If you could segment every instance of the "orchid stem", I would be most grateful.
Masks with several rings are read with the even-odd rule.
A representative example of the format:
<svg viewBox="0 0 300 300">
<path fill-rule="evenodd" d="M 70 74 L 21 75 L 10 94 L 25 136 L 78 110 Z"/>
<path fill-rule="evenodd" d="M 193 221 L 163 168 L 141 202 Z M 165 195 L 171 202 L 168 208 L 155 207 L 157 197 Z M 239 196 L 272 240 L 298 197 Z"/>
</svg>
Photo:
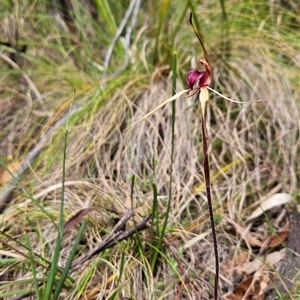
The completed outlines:
<svg viewBox="0 0 300 300">
<path fill-rule="evenodd" d="M 207 139 L 208 141 L 206 126 L 206 121 L 205 116 L 206 115 L 202 114 L 202 129 L 203 141 L 204 163 L 204 170 L 206 190 L 207 199 L 208 203 L 209 213 L 211 225 L 213 241 L 215 260 L 215 267 L 214 290 L 214 300 L 218 300 L 218 292 L 219 272 L 219 260 L 218 247 L 215 226 L 213 208 L 212 200 L 211 195 L 211 189 L 210 174 L 209 161 L 208 146 Z"/>
</svg>

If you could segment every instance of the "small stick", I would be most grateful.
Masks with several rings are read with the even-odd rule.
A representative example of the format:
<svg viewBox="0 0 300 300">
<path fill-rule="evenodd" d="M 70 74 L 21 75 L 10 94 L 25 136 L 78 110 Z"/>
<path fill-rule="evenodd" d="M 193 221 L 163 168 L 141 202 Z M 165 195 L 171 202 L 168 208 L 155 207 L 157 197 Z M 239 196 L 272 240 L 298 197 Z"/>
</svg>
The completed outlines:
<svg viewBox="0 0 300 300">
<path fill-rule="evenodd" d="M 147 228 L 148 226 L 147 222 L 148 222 L 151 217 L 151 215 L 146 216 L 143 220 L 136 224 L 136 226 L 127 231 L 122 231 L 116 232 L 118 229 L 125 225 L 132 215 L 132 212 L 131 207 L 120 220 L 113 229 L 111 233 L 106 237 L 105 237 L 103 241 L 98 244 L 95 248 L 91 250 L 83 256 L 80 257 L 73 261 L 72 268 L 73 268 L 84 263 L 85 262 L 93 256 L 105 250 L 114 246 L 118 243 L 127 238 L 133 235 L 137 231 L 141 231 Z"/>
</svg>

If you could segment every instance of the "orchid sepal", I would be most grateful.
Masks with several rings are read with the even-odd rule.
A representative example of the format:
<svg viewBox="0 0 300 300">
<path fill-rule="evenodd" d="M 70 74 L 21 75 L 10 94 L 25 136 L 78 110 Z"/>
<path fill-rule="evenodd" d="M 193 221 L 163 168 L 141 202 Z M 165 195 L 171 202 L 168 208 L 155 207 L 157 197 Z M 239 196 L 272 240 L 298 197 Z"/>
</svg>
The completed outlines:
<svg viewBox="0 0 300 300">
<path fill-rule="evenodd" d="M 132 127 L 138 123 L 151 115 L 159 109 L 168 103 L 169 103 L 177 99 L 182 96 L 182 95 L 187 94 L 191 91 L 189 90 L 182 90 L 166 100 L 144 116 L 140 119 L 132 124 L 128 127 L 125 129 L 128 129 Z"/>
</svg>

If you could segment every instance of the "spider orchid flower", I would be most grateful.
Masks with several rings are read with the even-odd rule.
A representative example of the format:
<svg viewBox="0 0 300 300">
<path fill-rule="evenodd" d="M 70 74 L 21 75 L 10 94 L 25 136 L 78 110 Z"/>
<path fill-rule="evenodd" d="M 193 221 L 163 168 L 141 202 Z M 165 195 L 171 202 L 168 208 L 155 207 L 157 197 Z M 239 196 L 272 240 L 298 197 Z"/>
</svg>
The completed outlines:
<svg viewBox="0 0 300 300">
<path fill-rule="evenodd" d="M 201 38 L 194 27 L 192 21 L 192 12 L 190 15 L 190 22 L 197 37 L 202 47 L 204 54 L 205 59 L 201 59 L 200 63 L 203 69 L 204 70 L 200 71 L 194 68 L 189 71 L 186 78 L 187 84 L 189 88 L 181 91 L 166 100 L 151 111 L 145 115 L 140 119 L 132 124 L 126 129 L 128 129 L 132 127 L 152 114 L 165 105 L 179 98 L 185 94 L 189 95 L 187 98 L 192 96 L 199 92 L 199 98 L 202 112 L 202 116 L 204 117 L 205 111 L 205 105 L 209 98 L 208 89 L 223 98 L 229 101 L 237 103 L 245 103 L 243 102 L 237 101 L 229 98 L 209 87 L 212 79 L 212 75 L 211 66 L 209 62 L 208 56 Z"/>
<path fill-rule="evenodd" d="M 209 87 L 212 79 L 212 73 L 210 65 L 206 60 L 202 59 L 199 61 L 204 68 L 204 72 L 194 68 L 189 71 L 186 79 L 189 89 L 182 90 L 166 100 L 151 111 L 145 115 L 140 119 L 132 124 L 126 129 L 128 129 L 132 127 L 141 121 L 145 119 L 151 115 L 162 107 L 171 102 L 181 97 L 185 94 L 189 95 L 187 98 L 192 96 L 199 92 L 200 92 L 199 97 L 202 112 L 202 116 L 204 116 L 205 109 L 205 105 L 209 98 L 208 89 L 223 98 L 229 101 L 237 103 L 245 103 L 243 102 L 237 101 L 229 98 Z"/>
<path fill-rule="evenodd" d="M 209 98 L 208 91 L 209 90 L 228 101 L 236 103 L 244 104 L 246 102 L 237 101 L 233 99 L 229 98 L 218 92 L 210 87 L 209 86 L 211 82 L 212 78 L 212 73 L 210 65 L 206 60 L 202 59 L 199 61 L 204 68 L 204 71 L 200 71 L 194 68 L 192 69 L 188 72 L 186 80 L 189 87 L 189 92 L 193 92 L 189 95 L 191 96 L 200 91 L 199 99 L 201 104 L 202 111 L 202 115 L 204 116 L 205 106 L 206 100 L 207 102 Z M 259 102 L 264 100 L 258 100 L 254 102 Z"/>
<path fill-rule="evenodd" d="M 202 59 L 201 58 L 200 62 L 204 67 L 204 71 L 200 71 L 196 69 L 191 69 L 188 74 L 186 80 L 188 85 L 190 89 L 190 91 L 194 91 L 196 92 L 200 91 L 199 98 L 201 106 L 202 111 L 202 115 L 204 116 L 205 108 L 206 101 L 207 101 L 209 97 L 208 92 L 208 87 L 211 83 L 212 75 L 211 69 L 209 64 L 206 60 Z M 191 94 L 193 95 L 196 93 Z"/>
<path fill-rule="evenodd" d="M 191 91 L 192 90 L 195 88 L 203 88 L 209 86 L 211 82 L 211 69 L 208 63 L 203 59 L 201 59 L 200 62 L 204 67 L 206 69 L 203 71 L 199 71 L 196 69 L 191 69 L 188 74 L 187 77 L 187 83 Z"/>
</svg>

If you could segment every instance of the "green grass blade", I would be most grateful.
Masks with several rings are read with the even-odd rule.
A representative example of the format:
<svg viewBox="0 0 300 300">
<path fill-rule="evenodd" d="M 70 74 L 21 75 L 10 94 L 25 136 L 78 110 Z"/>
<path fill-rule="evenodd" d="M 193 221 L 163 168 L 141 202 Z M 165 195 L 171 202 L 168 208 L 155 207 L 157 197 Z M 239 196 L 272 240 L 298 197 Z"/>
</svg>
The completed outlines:
<svg viewBox="0 0 300 300">
<path fill-rule="evenodd" d="M 222 42 L 221 47 L 222 55 L 224 59 L 228 59 L 230 56 L 230 46 L 229 31 L 229 27 L 227 15 L 225 7 L 225 0 L 220 0 L 220 4 L 222 12 L 222 28 L 221 26 L 222 32 Z"/>
<path fill-rule="evenodd" d="M 125 254 L 126 253 L 122 252 L 121 257 L 120 270 L 119 272 L 118 285 L 120 284 L 122 276 L 124 272 L 125 264 L 126 259 Z"/>
<path fill-rule="evenodd" d="M 175 130 L 175 125 L 176 105 L 174 100 L 172 103 L 172 137 L 171 156 L 170 173 L 170 177 L 169 194 L 166 212 L 165 215 L 163 222 L 163 225 L 159 235 L 159 239 L 157 244 L 156 247 L 157 249 L 161 249 L 162 242 L 164 237 L 167 225 L 168 219 L 169 214 L 171 206 L 172 190 L 172 183 L 173 161 L 174 152 Z M 175 52 L 173 53 L 172 68 L 172 85 L 173 89 L 172 91 L 172 95 L 176 95 L 176 91 L 177 69 L 177 53 Z M 157 259 L 158 254 L 157 250 L 154 254 L 154 259 L 153 257 L 151 268 L 153 272 L 154 270 Z"/>
<path fill-rule="evenodd" d="M 175 52 L 173 53 L 172 68 L 172 88 L 173 88 L 172 92 L 172 96 L 174 96 L 176 93 L 176 88 L 177 72 L 177 52 Z M 175 121 L 175 115 L 174 117 L 174 121 L 172 117 L 172 124 L 174 127 Z M 173 101 L 174 105 L 173 104 L 172 109 L 176 110 L 175 109 L 175 101 L 174 103 Z M 173 112 L 175 113 L 175 111 Z"/>
<path fill-rule="evenodd" d="M 26 245 L 30 251 L 28 251 L 31 267 L 33 279 L 34 287 L 36 296 L 38 300 L 42 299 L 41 298 L 41 295 L 39 290 L 39 286 L 37 278 L 36 266 L 32 251 L 29 239 L 27 234 L 25 231 L 25 241 Z"/>
<path fill-rule="evenodd" d="M 27 247 L 28 246 L 22 244 L 18 239 L 13 238 L 1 230 L 0 229 L 0 234 L 4 235 L 4 236 L 13 241 L 18 245 L 23 248 L 29 252 L 31 249 Z M 52 262 L 49 260 L 45 258 L 39 254 L 38 253 L 34 253 L 34 255 L 40 259 L 42 261 L 46 263 L 44 264 L 43 265 L 40 261 L 39 263 L 42 267 L 46 268 L 51 265 Z M 68 276 L 68 278 L 73 284 L 75 281 L 75 279 L 70 276 Z M 59 267 L 58 270 L 58 272 L 62 274 L 63 270 L 63 269 Z"/>
<path fill-rule="evenodd" d="M 53 296 L 53 299 L 57 299 L 63 287 L 71 267 L 73 261 L 76 254 L 77 248 L 79 244 L 83 233 L 87 223 L 87 218 L 85 218 L 81 226 L 77 235 L 73 246 L 68 260 L 64 269 Z"/>
<path fill-rule="evenodd" d="M 181 276 L 176 267 L 174 263 L 172 263 L 171 259 L 164 253 L 166 252 L 160 251 L 162 250 L 153 245 L 149 243 L 146 243 L 147 246 L 156 252 L 158 252 L 161 256 L 169 265 L 174 273 L 175 274 L 177 275 L 180 280 L 183 280 L 182 276 Z"/>
<path fill-rule="evenodd" d="M 159 227 L 159 214 L 158 209 L 157 188 L 155 183 L 152 184 L 153 194 L 153 198 L 152 213 L 153 217 L 151 224 L 151 234 L 156 236 L 152 238 L 158 237 L 160 236 Z M 153 254 L 151 258 L 151 269 L 153 273 L 156 263 L 156 262 L 158 255 L 158 251 L 156 251 L 156 248 L 153 248 L 154 250 Z M 154 227 L 155 225 L 155 229 L 154 231 Z"/>
<path fill-rule="evenodd" d="M 131 178 L 131 191 L 130 195 L 131 199 L 131 203 L 132 213 L 133 213 L 134 206 L 133 199 L 134 190 L 135 180 L 135 175 L 133 174 Z"/>
<path fill-rule="evenodd" d="M 13 179 L 14 182 L 12 183 L 13 185 L 16 181 L 26 195 L 26 197 L 30 199 L 46 216 L 50 219 L 55 226 L 56 226 L 55 222 L 54 221 L 54 216 L 47 211 L 40 203 L 40 202 L 35 199 L 34 198 L 25 188 L 21 183 L 19 179 L 15 177 L 14 173 L 12 173 L 6 165 L 4 161 L 0 157 L 0 167 L 1 167 L 10 174 Z"/>
<path fill-rule="evenodd" d="M 138 247 L 139 252 L 142 258 L 143 256 L 144 258 L 144 253 L 142 245 L 142 242 L 140 238 L 138 230 L 136 230 L 136 226 L 135 226 L 135 230 L 136 232 L 135 237 Z M 130 195 L 131 199 L 131 203 L 132 211 L 134 207 L 133 204 L 134 187 L 135 183 L 135 175 L 132 175 L 131 182 L 131 190 Z M 135 225 L 136 225 L 136 223 L 134 218 L 133 216 L 134 224 Z M 134 214 L 132 215 L 134 216 Z"/>
<path fill-rule="evenodd" d="M 105 22 L 106 27 L 109 34 L 112 35 L 116 32 L 117 28 L 117 25 L 108 2 L 105 0 L 96 0 L 95 2 L 98 12 L 99 15 Z"/>
<path fill-rule="evenodd" d="M 157 62 L 158 58 L 158 51 L 160 43 L 160 35 L 164 21 L 166 20 L 166 15 L 169 3 L 169 0 L 163 0 L 161 7 L 159 9 L 160 13 L 159 17 L 158 26 L 156 34 L 156 38 L 154 55 L 153 60 L 154 66 Z M 160 6 L 160 3 L 159 4 Z"/>
<path fill-rule="evenodd" d="M 10 291 L 1 293 L 1 297 L 6 297 L 18 295 L 28 294 L 30 293 L 30 289 L 29 288 L 25 288 L 23 289 L 18 289 L 16 290 L 14 289 Z M 10 298 L 9 298 L 7 299 L 12 299 Z"/>
<path fill-rule="evenodd" d="M 222 12 L 222 16 L 224 21 L 227 21 L 227 17 L 225 7 L 225 0 L 219 0 Z"/>
<path fill-rule="evenodd" d="M 158 237 L 159 233 L 159 220 L 158 203 L 158 198 L 157 187 L 155 183 L 152 184 L 153 194 L 153 204 L 152 209 L 153 219 L 155 220 L 155 224 L 156 228 L 155 232 L 157 235 Z"/>
<path fill-rule="evenodd" d="M 62 176 L 62 193 L 60 209 L 60 217 L 59 222 L 57 239 L 51 266 L 49 273 L 48 279 L 45 290 L 44 297 L 45 300 L 50 299 L 52 292 L 54 282 L 58 268 L 58 264 L 60 253 L 61 247 L 64 231 L 64 196 L 65 188 L 66 164 L 66 157 L 67 143 L 68 135 L 69 117 L 66 125 L 66 129 L 64 141 L 63 161 Z M 70 112 L 72 108 L 72 107 L 72 101 L 70 108 Z M 73 96 L 73 102 L 75 94 L 75 90 Z"/>
<path fill-rule="evenodd" d="M 121 282 L 122 276 L 124 272 L 125 267 L 126 257 L 124 252 L 122 252 L 121 255 L 121 259 L 120 266 L 119 275 L 117 283 L 117 287 L 115 291 L 113 293 L 109 298 L 109 300 L 113 300 L 117 299 L 117 297 L 119 293 L 120 287 L 119 287 Z"/>
<path fill-rule="evenodd" d="M 62 194 L 62 196 L 60 210 L 60 217 L 58 229 L 58 234 L 56 242 L 56 246 L 54 252 L 48 278 L 44 294 L 44 299 L 46 300 L 51 298 L 52 290 L 55 278 L 57 271 L 59 258 L 61 247 L 63 235 L 63 230 L 64 218 L 63 214 L 64 202 L 64 190 L 65 166 L 66 150 L 66 146 L 67 130 L 66 132 L 65 145 L 64 150 L 63 165 L 64 163 L 63 172 Z"/>
<path fill-rule="evenodd" d="M 100 262 L 100 258 L 96 258 L 91 265 L 91 266 L 88 267 L 88 270 L 85 270 L 85 273 L 80 280 L 76 285 L 76 289 L 70 293 L 66 299 L 67 300 L 72 300 L 82 293 L 87 286 L 87 285 L 91 278 L 92 274 L 94 274 L 95 271 Z"/>
</svg>

